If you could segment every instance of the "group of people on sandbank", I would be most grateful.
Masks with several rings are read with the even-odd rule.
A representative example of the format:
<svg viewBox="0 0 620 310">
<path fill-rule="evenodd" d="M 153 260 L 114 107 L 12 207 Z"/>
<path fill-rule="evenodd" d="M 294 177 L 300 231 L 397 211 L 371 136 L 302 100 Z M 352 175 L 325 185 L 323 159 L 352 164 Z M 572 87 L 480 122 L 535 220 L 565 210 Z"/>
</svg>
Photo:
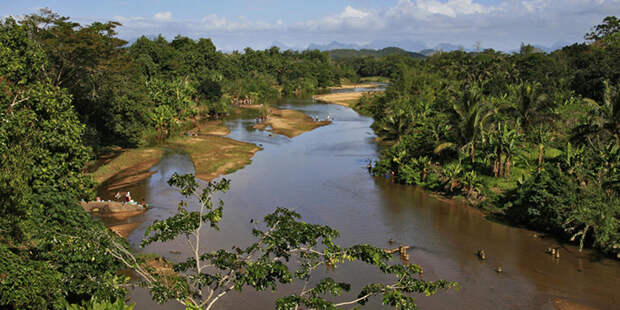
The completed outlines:
<svg viewBox="0 0 620 310">
<path fill-rule="evenodd" d="M 259 116 L 261 117 L 256 117 L 255 121 L 257 124 L 262 123 L 269 120 L 269 117 L 267 116 Z"/>
<path fill-rule="evenodd" d="M 244 97 L 246 98 L 232 98 L 231 100 L 233 105 L 239 106 L 240 105 L 252 105 L 254 104 L 254 100 L 253 99 L 249 97 Z"/>
<path fill-rule="evenodd" d="M 320 122 L 321 120 L 319 116 L 315 114 L 312 117 L 313 120 L 317 122 Z M 328 114 L 323 121 L 332 121 L 335 119 Z"/>
<path fill-rule="evenodd" d="M 124 195 L 119 192 L 116 193 L 114 197 L 114 201 L 119 202 L 123 203 L 121 204 L 134 205 L 139 204 L 145 206 L 147 205 L 144 199 L 139 203 L 138 202 L 133 200 L 129 191 L 127 191 Z M 100 197 L 96 197 L 96 202 L 103 202 L 103 201 Z"/>
</svg>

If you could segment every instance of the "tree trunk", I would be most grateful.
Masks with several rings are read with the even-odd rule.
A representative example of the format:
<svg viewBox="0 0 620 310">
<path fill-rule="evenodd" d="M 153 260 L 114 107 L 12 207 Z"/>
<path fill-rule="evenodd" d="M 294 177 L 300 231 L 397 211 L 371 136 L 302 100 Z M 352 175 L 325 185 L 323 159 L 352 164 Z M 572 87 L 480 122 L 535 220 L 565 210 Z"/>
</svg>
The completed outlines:
<svg viewBox="0 0 620 310">
<path fill-rule="evenodd" d="M 499 175 L 505 175 L 504 172 L 504 161 L 502 161 L 502 153 L 500 153 L 498 157 L 499 159 Z"/>
<path fill-rule="evenodd" d="M 499 167 L 500 163 L 499 163 L 498 159 L 495 159 L 493 163 L 493 169 L 494 177 L 498 177 L 499 175 Z"/>
<path fill-rule="evenodd" d="M 475 146 L 473 142 L 472 141 L 471 148 L 471 156 L 472 164 L 476 163 L 475 162 Z"/>
<path fill-rule="evenodd" d="M 505 172 L 504 176 L 507 178 L 509 177 L 510 173 L 511 164 L 511 160 L 510 157 L 507 156 L 506 158 L 505 165 Z"/>
<path fill-rule="evenodd" d="M 451 179 L 450 184 L 450 191 L 451 193 L 454 192 L 454 189 L 457 185 L 457 180 L 453 179 Z"/>
<path fill-rule="evenodd" d="M 543 157 L 544 150 L 544 146 L 541 142 L 541 144 L 539 144 L 539 148 L 538 165 L 538 171 L 539 173 L 542 169 Z"/>
</svg>

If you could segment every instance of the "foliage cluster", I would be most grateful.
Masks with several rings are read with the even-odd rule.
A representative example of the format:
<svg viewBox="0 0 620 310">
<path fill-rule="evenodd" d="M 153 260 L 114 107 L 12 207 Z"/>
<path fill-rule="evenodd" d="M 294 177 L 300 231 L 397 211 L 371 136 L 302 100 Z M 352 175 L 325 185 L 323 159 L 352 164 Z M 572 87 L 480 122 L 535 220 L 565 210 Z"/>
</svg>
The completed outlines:
<svg viewBox="0 0 620 310">
<path fill-rule="evenodd" d="M 524 44 L 518 53 L 506 54 L 492 50 L 470 53 L 459 51 L 435 54 L 423 60 L 403 59 L 356 59 L 340 64 L 352 67 L 363 75 L 363 68 L 378 63 L 389 64 L 393 69 L 371 72 L 391 77 L 391 84 L 384 95 L 366 98 L 359 103 L 358 109 L 373 116 L 375 133 L 388 145 L 375 165 L 374 173 L 392 178 L 395 182 L 420 185 L 450 196 L 461 196 L 476 205 L 498 208 L 507 220 L 536 229 L 552 232 L 563 238 L 580 241 L 581 246 L 591 245 L 607 253 L 620 256 L 620 206 L 618 181 L 620 177 L 620 67 L 617 18 L 609 16 L 586 37 L 591 43 L 573 44 L 548 55 Z"/>
<path fill-rule="evenodd" d="M 84 127 L 80 122 L 72 104 L 72 97 L 51 78 L 40 73 L 49 67 L 45 51 L 30 38 L 27 25 L 20 25 L 10 18 L 0 22 L 0 113 L 0 237 L 0 306 L 12 308 L 63 308 L 68 303 L 78 303 L 93 296 L 107 300 L 113 300 L 124 295 L 119 286 L 125 279 L 116 275 L 117 266 L 113 257 L 105 252 L 107 244 L 98 240 L 110 233 L 103 225 L 86 214 L 76 202 L 81 198 L 93 198 L 93 181 L 81 171 L 89 157 L 89 150 L 83 143 Z"/>
<path fill-rule="evenodd" d="M 150 39 L 143 36 L 130 45 L 116 37 L 117 22 L 93 23 L 85 26 L 43 8 L 40 13 L 26 16 L 19 22 L 24 28 L 31 40 L 44 51 L 46 66 L 35 68 L 54 86 L 64 88 L 72 98 L 72 103 L 79 119 L 85 126 L 84 141 L 96 151 L 106 146 L 116 145 L 126 147 L 159 143 L 185 128 L 187 122 L 201 114 L 216 119 L 228 113 L 232 103 L 242 99 L 251 99 L 253 103 L 263 103 L 283 95 L 304 95 L 339 83 L 342 74 L 326 54 L 318 51 L 281 51 L 276 47 L 263 51 L 256 51 L 248 48 L 243 51 L 227 54 L 217 51 L 210 39 L 193 40 L 187 37 L 178 36 L 170 41 L 160 36 Z"/>
<path fill-rule="evenodd" d="M 113 22 L 81 25 L 45 9 L 39 14 L 26 16 L 17 21 L 9 17 L 0 21 L 0 270 L 0 308 L 17 309 L 78 309 L 131 309 L 123 304 L 127 277 L 119 275 L 121 253 L 131 255 L 126 244 L 79 207 L 78 201 L 93 199 L 95 181 L 83 171 L 93 152 L 113 145 L 128 146 L 163 142 L 193 119 L 204 115 L 214 118 L 223 116 L 235 100 L 251 98 L 257 104 L 283 95 L 300 95 L 340 83 L 342 72 L 325 54 L 318 51 L 291 52 L 274 48 L 264 51 L 247 50 L 230 54 L 219 53 L 210 40 L 178 37 L 173 40 L 140 38 L 132 46 L 117 38 L 115 30 L 120 24 Z M 198 259 L 196 277 L 187 277 L 175 287 L 154 286 L 154 296 L 160 300 L 175 298 L 187 303 L 201 290 L 234 289 L 249 286 L 262 290 L 303 276 L 289 271 L 284 261 L 294 254 L 302 258 L 308 272 L 322 265 L 334 265 L 344 260 L 361 260 L 378 266 L 383 272 L 397 276 L 399 285 L 393 286 L 377 284 L 365 287 L 360 303 L 372 295 L 383 294 L 388 304 L 410 308 L 414 306 L 412 297 L 402 294 L 416 292 L 428 294 L 453 285 L 447 281 L 428 282 L 414 277 L 419 271 L 419 267 L 388 266 L 386 253 L 373 247 L 339 248 L 331 242 L 338 235 L 331 228 L 299 222 L 295 213 L 280 208 L 275 214 L 265 218 L 268 230 L 255 232 L 260 241 L 254 247 L 233 252 L 202 253 Z M 215 226 L 222 215 L 221 207 L 207 205 L 209 212 L 196 217 L 196 213 L 182 208 L 179 216 L 154 224 L 149 242 L 161 240 L 200 228 L 204 221 Z M 326 292 L 337 294 L 349 286 L 326 279 L 313 289 L 279 302 L 278 307 L 291 308 L 293 304 L 303 304 L 309 307 L 330 305 L 319 297 Z M 202 273 L 201 261 L 231 272 L 234 277 Z M 196 184 L 179 177 L 172 183 L 186 191 Z M 190 273 L 194 267 L 189 262 L 175 266 L 176 272 Z M 312 248 L 320 243 L 334 251 L 322 253 Z M 223 190 L 228 185 L 219 182 L 211 190 Z M 201 201 L 208 202 L 208 194 Z"/>
<path fill-rule="evenodd" d="M 342 247 L 334 243 L 339 233 L 328 226 L 304 223 L 296 212 L 282 208 L 264 217 L 262 223 L 256 222 L 253 231 L 256 241 L 245 248 L 235 246 L 230 250 L 221 249 L 213 252 L 203 252 L 205 228 L 217 229 L 223 213 L 223 202 L 213 202 L 212 195 L 216 192 L 229 190 L 229 181 L 225 179 L 217 182 L 209 182 L 204 188 L 200 188 L 193 175 L 182 175 L 174 174 L 168 182 L 172 186 L 177 187 L 185 199 L 179 203 L 177 214 L 165 220 L 154 223 L 147 231 L 147 237 L 141 242 L 142 246 L 157 242 L 164 242 L 184 237 L 192 255 L 180 263 L 172 264 L 173 272 L 164 272 L 148 266 L 119 244 L 110 252 L 127 266 L 137 271 L 143 280 L 143 285 L 149 288 L 155 300 L 162 303 L 173 299 L 191 309 L 210 309 L 229 292 L 252 288 L 258 291 L 270 290 L 275 291 L 280 285 L 303 284 L 299 293 L 277 299 L 275 309 L 336 309 L 352 305 L 365 305 L 373 296 L 382 296 L 382 303 L 399 309 L 416 309 L 414 293 L 430 296 L 442 289 L 454 287 L 455 283 L 442 280 L 432 281 L 424 280 L 421 276 L 422 268 L 417 265 L 390 264 L 391 255 L 382 249 L 365 244 Z M 340 296 L 352 289 L 350 283 L 338 282 L 331 278 L 315 279 L 311 276 L 317 269 L 324 267 L 333 270 L 340 264 L 357 261 L 374 266 L 394 283 L 373 283 L 365 285 L 351 301 L 339 302 L 330 301 L 330 296 Z M 198 203 L 198 209 L 192 207 L 192 199 Z"/>
</svg>

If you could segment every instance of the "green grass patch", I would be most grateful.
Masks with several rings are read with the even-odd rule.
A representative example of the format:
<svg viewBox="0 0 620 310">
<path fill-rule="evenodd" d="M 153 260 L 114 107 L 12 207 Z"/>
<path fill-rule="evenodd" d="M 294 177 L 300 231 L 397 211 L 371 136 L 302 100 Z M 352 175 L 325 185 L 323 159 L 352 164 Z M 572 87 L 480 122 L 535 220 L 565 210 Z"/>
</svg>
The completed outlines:
<svg viewBox="0 0 620 310">
<path fill-rule="evenodd" d="M 231 173 L 241 168 L 250 163 L 253 156 L 259 149 L 256 145 L 249 143 L 237 141 L 229 138 L 216 136 L 201 136 L 197 137 L 179 137 L 168 140 L 168 146 L 186 152 L 191 158 L 194 164 L 196 177 L 205 180 L 211 180 L 220 175 Z"/>
</svg>

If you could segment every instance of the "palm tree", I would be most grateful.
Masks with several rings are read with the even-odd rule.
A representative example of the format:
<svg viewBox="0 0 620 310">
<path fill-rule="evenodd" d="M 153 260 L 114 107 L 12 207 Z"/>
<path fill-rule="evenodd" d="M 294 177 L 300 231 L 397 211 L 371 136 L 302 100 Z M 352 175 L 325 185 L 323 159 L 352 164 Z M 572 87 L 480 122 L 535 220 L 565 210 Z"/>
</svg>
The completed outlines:
<svg viewBox="0 0 620 310">
<path fill-rule="evenodd" d="M 620 145 L 620 83 L 617 87 L 610 86 L 608 81 L 604 81 L 604 93 L 602 102 L 598 103 L 591 99 L 585 99 L 583 100 L 593 108 L 592 115 L 592 120 L 591 124 L 588 124 L 594 133 L 601 135 L 607 134 L 615 138 L 616 144 Z"/>
<path fill-rule="evenodd" d="M 461 149 L 469 148 L 470 155 L 472 164 L 475 163 L 475 157 L 476 145 L 482 138 L 484 134 L 484 129 L 493 112 L 489 106 L 484 100 L 480 87 L 474 86 L 464 93 L 462 100 L 454 104 L 452 108 L 452 126 L 456 132 L 457 144 Z M 451 142 L 447 142 L 441 144 L 436 147 L 435 152 L 438 153 L 447 148 L 452 148 L 456 145 Z"/>
<path fill-rule="evenodd" d="M 601 186 L 608 191 L 611 191 L 619 189 L 620 181 L 620 145 L 613 142 L 606 145 L 591 145 L 598 153 L 596 157 L 597 159 L 598 181 Z"/>
<path fill-rule="evenodd" d="M 410 125 L 414 122 L 414 117 L 413 113 L 409 113 L 404 110 L 400 108 L 395 109 L 391 109 L 387 111 L 385 117 L 373 124 L 374 129 L 376 130 L 379 136 L 384 137 L 384 140 L 400 142 L 400 138 L 408 133 L 412 126 Z"/>
<path fill-rule="evenodd" d="M 542 93 L 542 85 L 537 82 L 532 83 L 528 82 L 522 82 L 518 84 L 509 86 L 510 91 L 515 100 L 514 105 L 509 109 L 511 113 L 517 117 L 520 127 L 526 132 L 528 132 L 533 123 L 537 120 L 544 119 L 546 115 L 546 111 L 549 100 L 547 95 Z"/>
</svg>

